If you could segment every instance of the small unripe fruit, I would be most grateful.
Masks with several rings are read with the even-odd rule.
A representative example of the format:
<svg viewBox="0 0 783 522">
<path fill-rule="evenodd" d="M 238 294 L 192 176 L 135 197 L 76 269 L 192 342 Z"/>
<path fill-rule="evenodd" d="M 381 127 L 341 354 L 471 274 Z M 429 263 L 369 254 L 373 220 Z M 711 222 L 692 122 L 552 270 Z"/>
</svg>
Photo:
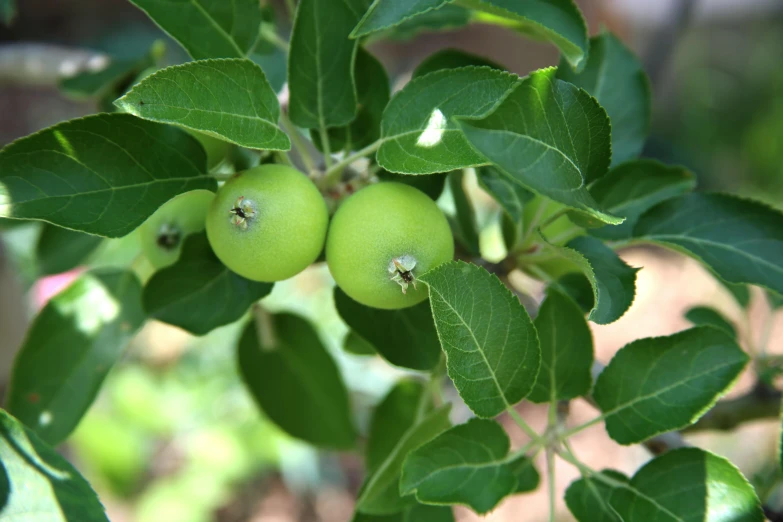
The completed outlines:
<svg viewBox="0 0 783 522">
<path fill-rule="evenodd" d="M 324 245 L 328 223 L 327 207 L 318 189 L 304 174 L 288 166 L 267 164 L 241 172 L 232 177 L 219 190 L 209 210 L 206 228 L 210 245 L 217 256 L 229 269 L 246 278 L 257 281 L 272 282 L 287 279 L 299 273 L 316 260 Z"/>
<path fill-rule="evenodd" d="M 181 194 L 173 198 L 160 207 L 141 227 L 140 235 L 142 243 L 142 250 L 150 263 L 154 268 L 159 269 L 170 265 L 177 261 L 183 241 L 187 235 L 202 231 L 205 227 L 207 212 L 215 194 L 206 190 L 196 190 Z"/>
<path fill-rule="evenodd" d="M 428 295 L 426 285 L 416 283 L 418 276 L 436 266 L 452 259 L 454 252 L 453 237 L 447 220 L 434 201 L 417 189 L 404 184 L 390 182 L 376 184 L 361 190 L 347 199 L 333 216 L 326 247 L 326 258 L 331 273 L 339 287 L 353 299 L 368 306 L 385 309 L 397 309 L 412 306 L 426 299 Z"/>
</svg>

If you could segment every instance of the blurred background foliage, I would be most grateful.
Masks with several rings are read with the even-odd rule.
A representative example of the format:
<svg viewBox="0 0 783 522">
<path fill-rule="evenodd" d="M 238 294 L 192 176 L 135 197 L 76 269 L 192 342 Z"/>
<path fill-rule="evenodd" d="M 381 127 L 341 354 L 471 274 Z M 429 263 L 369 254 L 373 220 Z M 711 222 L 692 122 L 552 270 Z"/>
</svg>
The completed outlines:
<svg viewBox="0 0 783 522">
<path fill-rule="evenodd" d="M 95 405 L 62 450 L 95 486 L 114 521 L 160 522 L 252 521 L 277 522 L 350 520 L 353 499 L 362 479 L 361 461 L 357 456 L 319 453 L 285 435 L 259 413 L 238 379 L 233 348 L 242 325 L 229 325 L 197 339 L 169 326 L 152 323 L 138 335 L 108 379 Z M 653 129 L 643 155 L 688 166 L 697 174 L 700 190 L 737 192 L 783 208 L 783 9 L 779 1 L 755 0 L 584 0 L 580 2 L 593 34 L 603 27 L 613 31 L 642 57 L 650 72 L 654 97 Z M 0 145 L 63 120 L 107 109 L 109 102 L 154 62 L 161 67 L 186 61 L 187 54 L 126 0 L 20 0 L 18 16 L 10 27 L 0 27 Z M 62 249 L 53 254 L 39 244 L 43 224 L 0 222 L 0 396 L 29 319 L 42 302 L 68 282 L 68 276 L 40 277 L 56 272 Z M 682 328 L 681 311 L 698 302 L 727 308 L 730 301 L 699 268 L 668 253 L 664 262 L 675 263 L 675 273 L 656 268 L 656 252 L 631 252 L 632 265 L 651 267 L 650 275 L 640 279 L 636 308 L 614 326 L 595 328 L 599 358 L 644 332 L 663 334 Z M 277 286 L 267 301 L 270 309 L 295 311 L 313 320 L 340 367 L 350 389 L 359 431 L 364 434 L 370 409 L 401 373 L 374 357 L 349 354 L 341 348 L 347 330 L 333 310 L 329 272 L 321 265 Z M 385 65 L 397 89 L 424 57 L 441 48 L 458 47 L 491 59 L 520 74 L 558 62 L 552 47 L 519 38 L 509 30 L 481 24 L 424 34 L 410 27 L 368 47 Z M 62 81 L 61 70 L 49 74 L 45 60 L 34 75 L 13 66 L 13 52 L 34 44 L 54 45 L 46 56 L 56 62 L 61 51 L 85 50 L 84 61 L 101 52 L 112 57 L 117 81 L 108 92 L 90 92 L 91 82 Z M 736 447 L 724 436 L 699 435 L 698 442 L 731 456 L 770 499 L 778 498 L 776 467 L 764 464 L 772 451 L 771 435 L 753 430 L 759 444 L 753 451 Z M 500 256 L 499 208 L 469 179 L 466 185 L 483 229 L 480 246 L 487 259 Z M 136 233 L 124 238 L 79 247 L 90 248 L 89 266 L 126 265 L 140 261 Z M 272 46 L 256 57 L 277 89 L 285 80 L 285 54 Z M 609 456 L 608 445 L 594 442 L 589 446 L 613 466 L 630 472 L 647 457 L 628 449 Z M 684 294 L 668 312 L 658 285 L 685 282 L 674 290 Z M 544 498 L 525 497 L 508 502 L 525 501 L 531 520 L 546 510 Z M 282 35 L 288 31 L 289 20 L 282 3 L 269 5 Z M 502 508 L 487 518 L 494 521 L 519 520 Z M 758 306 L 742 322 L 760 324 Z M 772 352 L 780 330 L 771 325 Z M 453 208 L 448 188 L 440 203 Z M 459 512 L 460 521 L 473 519 L 468 513 Z M 468 416 L 464 408 L 455 415 Z"/>
</svg>

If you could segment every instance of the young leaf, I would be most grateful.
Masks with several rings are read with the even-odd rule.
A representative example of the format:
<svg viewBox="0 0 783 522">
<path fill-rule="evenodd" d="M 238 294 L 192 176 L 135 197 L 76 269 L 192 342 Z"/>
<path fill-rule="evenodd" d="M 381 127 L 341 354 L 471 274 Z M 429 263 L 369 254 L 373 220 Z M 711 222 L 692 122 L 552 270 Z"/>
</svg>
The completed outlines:
<svg viewBox="0 0 783 522">
<path fill-rule="evenodd" d="M 610 248 L 597 239 L 585 236 L 581 236 L 572 240 L 564 247 L 551 246 L 558 254 L 579 266 L 591 284 L 593 292 L 593 306 L 588 318 L 598 324 L 609 324 L 619 319 L 630 308 L 635 296 L 635 286 L 636 274 L 639 269 L 630 267 Z"/>
<path fill-rule="evenodd" d="M 704 306 L 697 306 L 689 309 L 685 314 L 685 318 L 696 326 L 712 326 L 722 330 L 733 338 L 737 339 L 737 333 L 734 325 L 719 312 L 713 308 Z"/>
<path fill-rule="evenodd" d="M 659 243 L 689 255 L 704 263 L 721 278 L 730 283 L 742 283 L 755 284 L 777 292 L 783 291 L 783 214 L 759 202 L 728 195 L 697 193 L 683 196 L 663 202 L 642 215 L 634 229 L 634 237 L 644 241 Z"/>
<path fill-rule="evenodd" d="M 448 179 L 451 192 L 456 210 L 456 215 L 453 219 L 449 219 L 455 237 L 470 254 L 477 255 L 480 253 L 479 244 L 479 231 L 474 208 L 465 191 L 464 186 L 464 171 L 461 170 L 452 172 L 448 175 Z"/>
<path fill-rule="evenodd" d="M 616 488 L 606 483 L 591 477 L 584 477 L 571 483 L 565 494 L 565 503 L 578 522 L 624 522 L 617 515 L 610 503 L 611 495 Z M 623 474 L 613 470 L 604 470 L 600 472 L 603 476 L 608 477 L 620 483 L 627 483 L 630 479 Z"/>
<path fill-rule="evenodd" d="M 64 440 L 76 426 L 95 398 L 105 377 L 145 318 L 141 305 L 141 285 L 135 275 L 130 272 L 106 269 L 86 273 L 47 303 L 35 319 L 15 360 L 7 400 L 7 410 L 33 430 L 49 444 L 56 444 Z"/>
<path fill-rule="evenodd" d="M 414 17 L 436 9 L 454 0 L 375 0 L 351 33 L 351 38 L 357 38 L 398 25 Z"/>
<path fill-rule="evenodd" d="M 633 228 L 641 215 L 654 206 L 663 201 L 692 191 L 696 185 L 696 180 L 692 173 L 683 167 L 669 166 L 653 160 L 641 159 L 622 164 L 614 168 L 590 187 L 590 193 L 600 206 L 615 215 L 626 217 L 625 221 L 619 225 L 588 229 L 590 234 L 603 239 L 616 240 L 631 238 L 633 232 Z"/>
<path fill-rule="evenodd" d="M 399 381 L 395 385 L 376 407 L 373 412 L 369 429 L 366 448 L 366 466 L 368 474 L 372 474 L 392 452 L 397 443 L 404 435 L 418 421 L 420 402 L 429 398 L 423 395 L 429 392 L 422 381 L 411 379 L 404 379 Z"/>
<path fill-rule="evenodd" d="M 592 383 L 591 370 L 593 359 L 593 342 L 590 330 L 579 307 L 569 298 L 555 290 L 549 289 L 547 296 L 540 308 L 539 313 L 534 322 L 538 335 L 542 354 L 541 369 L 534 387 L 529 396 L 529 400 L 538 403 L 572 399 L 585 394 L 589 391 Z"/>
<path fill-rule="evenodd" d="M 351 150 L 359 150 L 374 142 L 380 138 L 380 123 L 383 112 L 390 99 L 390 88 L 389 79 L 383 64 L 362 47 L 359 47 L 354 66 L 358 99 L 358 110 L 355 118 L 348 126 L 328 128 L 331 150 L 341 150 L 347 147 Z M 322 151 L 322 145 L 319 131 L 313 129 L 311 133 L 313 143 Z"/>
<path fill-rule="evenodd" d="M 495 167 L 488 166 L 482 167 L 477 170 L 478 181 L 481 187 L 492 196 L 515 223 L 519 222 L 523 216 L 522 211 L 524 204 L 533 198 L 534 194 L 515 182 L 510 178 Z"/>
<path fill-rule="evenodd" d="M 696 327 L 667 337 L 647 338 L 630 343 L 618 352 L 598 378 L 593 391 L 593 397 L 603 413 L 609 436 L 622 445 L 641 442 L 661 433 L 682 428 L 691 424 L 704 414 L 733 383 L 748 362 L 748 357 L 731 337 L 722 331 L 711 327 Z"/>
<path fill-rule="evenodd" d="M 395 365 L 418 370 L 431 370 L 440 358 L 440 346 L 430 310 L 429 302 L 425 301 L 412 307 L 396 310 L 382 310 L 361 305 L 346 295 L 339 287 L 335 287 L 334 296 L 337 311 L 346 324 L 372 345 L 380 355 Z"/>
<path fill-rule="evenodd" d="M 579 66 L 587 55 L 589 46 L 586 22 L 573 0 L 536 0 L 519 2 L 519 0 L 461 0 L 463 5 L 514 21 L 517 29 L 524 33 L 530 34 L 533 38 L 548 40 L 558 47 L 569 63 L 575 67 Z"/>
<path fill-rule="evenodd" d="M 457 116 L 480 118 L 487 114 L 512 91 L 520 80 L 516 75 L 484 67 L 464 67 L 457 69 L 442 70 L 414 79 L 392 98 L 384 112 L 381 125 L 382 143 L 376 157 L 379 165 L 392 172 L 411 174 L 428 174 L 487 164 L 487 159 L 470 148 L 459 126 L 451 119 Z"/>
<path fill-rule="evenodd" d="M 459 124 L 465 136 L 475 150 L 502 170 L 516 182 L 533 191 L 582 212 L 604 223 L 619 224 L 624 220 L 603 211 L 588 191 L 585 185 L 605 175 L 611 159 L 610 124 L 606 113 L 590 95 L 574 86 L 555 78 L 556 68 L 548 68 L 532 73 L 487 116 L 459 117 Z"/>
<path fill-rule="evenodd" d="M 36 435 L 7 413 L 0 409 L 0 519 L 33 522 L 108 522 L 104 509 L 92 488 L 73 466 L 54 450 L 41 441 Z"/>
<path fill-rule="evenodd" d="M 626 487 L 614 489 L 611 496 L 611 506 L 618 515 L 618 519 L 627 522 L 648 522 L 652 520 L 663 522 L 675 522 L 697 520 L 712 522 L 722 521 L 741 522 L 763 522 L 765 518 L 758 498 L 752 487 L 735 466 L 725 459 L 697 448 L 684 448 L 670 451 L 652 460 L 637 472 Z"/>
<path fill-rule="evenodd" d="M 405 432 L 385 459 L 369 477 L 362 490 L 357 501 L 357 509 L 365 513 L 379 515 L 393 514 L 416 504 L 415 498 L 411 495 L 404 497 L 400 495 L 399 482 L 404 460 L 410 452 L 429 441 L 450 427 L 449 414 L 451 405 L 445 405 L 416 420 L 415 424 Z"/>
<path fill-rule="evenodd" d="M 253 47 L 258 37 L 259 26 L 264 18 L 258 0 L 234 0 L 230 2 L 207 0 L 131 0 L 131 2 L 144 11 L 159 26 L 182 45 L 195 60 L 214 58 L 238 58 L 246 56 Z"/>
<path fill-rule="evenodd" d="M 536 490 L 540 482 L 540 476 L 534 465 L 534 462 L 528 457 L 523 455 L 512 461 L 508 464 L 512 472 L 517 479 L 517 486 L 513 494 L 529 492 Z"/>
<path fill-rule="evenodd" d="M 590 52 L 583 71 L 575 72 L 563 59 L 558 69 L 558 78 L 582 88 L 596 98 L 609 115 L 612 126 L 612 165 L 617 165 L 640 154 L 649 130 L 651 115 L 651 96 L 649 82 L 638 58 L 615 36 L 607 31 L 590 39 Z"/>
<path fill-rule="evenodd" d="M 262 69 L 252 61 L 244 59 L 220 59 L 190 62 L 161 70 L 144 79 L 129 92 L 114 103 L 123 110 L 144 119 L 173 124 L 210 135 L 249 148 L 279 150 L 289 150 L 291 145 L 288 136 L 277 126 L 280 110 L 276 95 L 272 89 Z"/>
<path fill-rule="evenodd" d="M 238 362 L 241 375 L 249 391 L 263 412 L 282 429 L 291 435 L 317 446 L 342 450 L 354 448 L 356 437 L 351 417 L 348 395 L 337 366 L 324 347 L 312 325 L 300 317 L 289 314 L 277 314 L 270 317 L 269 325 L 261 325 L 265 329 L 259 332 L 255 322 L 250 322 L 241 337 L 238 348 Z"/>
<path fill-rule="evenodd" d="M 345 351 L 354 355 L 365 356 L 372 356 L 377 355 L 377 351 L 373 345 L 367 341 L 357 333 L 355 331 L 351 330 L 346 336 L 343 343 L 343 348 Z"/>
<path fill-rule="evenodd" d="M 156 272 L 145 285 L 143 293 L 143 305 L 148 316 L 179 327 L 195 335 L 203 335 L 216 328 L 233 322 L 241 318 L 252 304 L 270 293 L 273 285 L 248 280 L 228 270 L 213 253 L 204 232 L 186 238 L 178 261 L 173 265 Z"/>
<path fill-rule="evenodd" d="M 541 353 L 535 329 L 526 311 L 517 298 L 497 278 L 478 266 L 461 262 L 448 262 L 420 276 L 420 280 L 428 285 L 432 310 L 439 338 L 446 354 L 448 373 L 466 404 L 479 417 L 494 417 L 526 397 L 534 386 L 541 362 Z"/>
<path fill-rule="evenodd" d="M 46 223 L 42 228 L 36 247 L 35 257 L 38 263 L 39 275 L 51 275 L 66 272 L 80 265 L 102 242 L 103 238 L 93 235 L 79 232 Z"/>
<path fill-rule="evenodd" d="M 349 34 L 369 5 L 369 0 L 299 0 L 290 45 L 288 78 L 290 93 L 289 109 L 291 121 L 302 128 L 319 129 L 349 124 L 357 113 L 357 95 L 354 80 L 354 61 L 358 44 L 349 38 Z"/>
<path fill-rule="evenodd" d="M 409 454 L 404 463 L 400 483 L 401 494 L 414 494 L 420 502 L 438 504 L 459 504 L 468 506 L 479 514 L 485 514 L 494 508 L 502 499 L 516 491 L 518 485 L 516 477 L 506 461 L 511 442 L 502 427 L 494 421 L 474 418 L 464 424 L 451 428 Z"/>
<path fill-rule="evenodd" d="M 493 61 L 483 57 L 457 49 L 450 48 L 441 50 L 427 57 L 417 66 L 412 75 L 412 79 L 417 78 L 436 71 L 447 69 L 453 69 L 471 66 L 488 67 L 503 70 L 506 68 Z"/>
<path fill-rule="evenodd" d="M 133 231 L 164 203 L 178 194 L 197 189 L 216 190 L 216 180 L 206 175 L 206 155 L 198 140 L 181 130 L 157 123 L 140 120 L 129 114 L 99 114 L 89 117 L 67 121 L 11 143 L 0 151 L 0 216 L 21 219 L 43 220 L 62 227 L 108 237 L 121 237 Z"/>
</svg>

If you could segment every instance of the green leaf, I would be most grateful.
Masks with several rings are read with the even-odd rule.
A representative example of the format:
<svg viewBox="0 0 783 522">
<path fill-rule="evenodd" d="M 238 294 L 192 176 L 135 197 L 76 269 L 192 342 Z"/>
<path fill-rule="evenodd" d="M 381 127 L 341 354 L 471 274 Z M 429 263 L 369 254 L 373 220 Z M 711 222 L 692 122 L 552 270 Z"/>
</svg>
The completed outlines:
<svg viewBox="0 0 783 522">
<path fill-rule="evenodd" d="M 750 302 L 751 297 L 749 287 L 743 284 L 730 284 L 718 277 L 715 279 L 727 290 L 742 309 L 746 309 Z M 768 297 L 770 295 L 768 291 L 767 293 Z"/>
<path fill-rule="evenodd" d="M 583 273 L 575 272 L 571 272 L 565 274 L 556 281 L 551 283 L 550 286 L 560 292 L 566 295 L 570 298 L 577 304 L 584 314 L 589 314 L 594 307 L 595 298 L 594 300 L 593 288 L 589 280 Z"/>
<path fill-rule="evenodd" d="M 406 431 L 380 466 L 370 475 L 361 492 L 357 501 L 357 509 L 364 513 L 378 515 L 386 515 L 395 513 L 416 504 L 415 498 L 411 495 L 404 498 L 400 496 L 399 483 L 404 460 L 409 453 L 430 440 L 450 427 L 449 417 L 450 405 L 445 405 L 418 419 L 414 425 Z"/>
<path fill-rule="evenodd" d="M 177 194 L 198 189 L 216 190 L 216 180 L 206 175 L 206 155 L 199 142 L 184 131 L 157 123 L 143 121 L 127 114 L 99 114 L 89 117 L 67 121 L 11 143 L 0 151 L 0 216 L 13 218 L 42 220 L 63 227 L 108 237 L 121 237 L 133 231 L 163 204 Z"/>
<path fill-rule="evenodd" d="M 419 370 L 430 370 L 436 365 L 440 356 L 440 346 L 430 310 L 429 302 L 425 301 L 412 307 L 395 310 L 382 310 L 361 305 L 346 295 L 339 287 L 335 287 L 334 296 L 337 311 L 346 324 L 372 345 L 382 357 L 394 365 Z"/>
<path fill-rule="evenodd" d="M 355 118 L 348 126 L 328 128 L 328 132 L 331 150 L 335 151 L 344 149 L 357 150 L 364 148 L 380 138 L 380 123 L 383 112 L 390 99 L 390 88 L 388 75 L 383 65 L 372 55 L 363 48 L 359 47 L 356 58 L 354 69 L 358 99 L 358 110 Z M 310 134 L 314 144 L 322 151 L 322 146 L 319 131 L 313 130 Z"/>
<path fill-rule="evenodd" d="M 582 88 L 595 97 L 608 114 L 612 125 L 612 165 L 617 165 L 627 160 L 637 157 L 641 152 L 649 131 L 651 116 L 651 93 L 648 79 L 638 58 L 615 36 L 607 31 L 590 39 L 589 56 L 582 71 L 576 73 L 563 59 L 558 69 L 558 78 Z"/>
<path fill-rule="evenodd" d="M 685 314 L 685 318 L 696 326 L 712 326 L 725 332 L 733 338 L 737 339 L 737 333 L 734 325 L 719 312 L 713 308 L 705 306 L 697 306 L 689 309 Z"/>
<path fill-rule="evenodd" d="M 95 493 L 87 482 L 72 465 L 14 418 L 0 409 L 0 519 L 30 522 L 108 522 L 104 509 Z"/>
<path fill-rule="evenodd" d="M 383 40 L 409 40 L 421 33 L 427 32 L 451 30 L 465 26 L 470 23 L 471 11 L 461 6 L 447 3 L 440 7 L 408 19 L 382 34 Z"/>
<path fill-rule="evenodd" d="M 76 426 L 95 398 L 105 377 L 144 320 L 141 304 L 141 284 L 132 272 L 105 269 L 86 273 L 47 303 L 35 318 L 22 347 L 14 362 L 7 402 L 8 411 L 33 430 L 47 443 L 56 444 L 64 440 Z"/>
<path fill-rule="evenodd" d="M 461 262 L 448 262 L 420 276 L 420 280 L 428 285 L 432 310 L 439 338 L 446 354 L 448 373 L 465 403 L 479 417 L 494 417 L 526 397 L 534 386 L 541 362 L 541 353 L 535 329 L 526 311 L 517 298 L 497 278 L 478 266 Z"/>
<path fill-rule="evenodd" d="M 394 386 L 374 409 L 370 423 L 365 454 L 367 471 L 370 475 L 381 466 L 386 458 L 391 454 L 396 445 L 409 429 L 416 424 L 421 401 L 428 399 L 424 394 L 429 392 L 422 381 L 408 378 L 398 381 Z"/>
<path fill-rule="evenodd" d="M 529 400 L 538 403 L 572 399 L 587 394 L 592 384 L 591 369 L 593 361 L 593 342 L 590 330 L 579 307 L 570 298 L 550 288 L 534 322 L 539 338 L 542 356 L 541 367 L 535 386 L 529 395 Z"/>
<path fill-rule="evenodd" d="M 448 180 L 456 211 L 456 215 L 449 220 L 456 239 L 465 248 L 467 252 L 473 255 L 479 255 L 480 251 L 479 244 L 479 234 L 478 225 L 474 208 L 464 189 L 464 171 L 458 170 L 448 174 Z"/>
<path fill-rule="evenodd" d="M 244 315 L 252 304 L 270 293 L 273 285 L 248 280 L 232 272 L 221 263 L 212 251 L 204 232 L 186 237 L 179 260 L 174 264 L 154 273 L 146 284 L 143 293 L 143 305 L 148 316 L 179 327 L 195 335 L 203 335 L 216 328 L 236 321 Z"/>
<path fill-rule="evenodd" d="M 427 57 L 417 66 L 412 75 L 412 79 L 417 78 L 436 71 L 447 69 L 454 69 L 471 66 L 485 66 L 505 71 L 504 67 L 487 58 L 457 49 L 447 48 L 439 51 Z"/>
<path fill-rule="evenodd" d="M 556 68 L 548 68 L 532 73 L 487 116 L 474 115 L 475 119 L 459 118 L 459 125 L 473 147 L 517 183 L 533 191 L 609 224 L 619 224 L 624 220 L 603 211 L 586 188 L 587 184 L 601 177 L 606 173 L 611 158 L 610 123 L 606 113 L 590 95 L 574 86 L 555 78 Z"/>
<path fill-rule="evenodd" d="M 266 54 L 252 53 L 249 57 L 252 61 L 261 67 L 272 89 L 277 93 L 281 92 L 287 80 L 288 55 L 285 51 L 275 46 L 273 52 Z"/>
<path fill-rule="evenodd" d="M 289 113 L 292 122 L 300 127 L 316 129 L 345 125 L 353 120 L 357 112 L 357 95 L 354 80 L 354 62 L 358 42 L 349 38 L 349 34 L 368 7 L 369 0 L 299 0 L 290 45 L 288 78 L 290 92 Z"/>
<path fill-rule="evenodd" d="M 418 189 L 423 192 L 433 200 L 437 201 L 444 189 L 447 177 L 447 173 L 432 174 L 424 176 L 420 176 L 400 174 L 389 172 L 382 169 L 377 174 L 380 180 L 387 181 L 392 181 L 406 184 Z"/>
<path fill-rule="evenodd" d="M 616 488 L 595 478 L 589 477 L 584 477 L 571 483 L 565 494 L 565 503 L 578 522 L 624 522 L 617 515 L 610 503 L 611 495 Z M 613 470 L 605 470 L 600 473 L 620 483 L 626 483 L 631 480 L 623 474 Z"/>
<path fill-rule="evenodd" d="M 696 421 L 729 389 L 748 362 L 748 357 L 731 337 L 722 331 L 711 327 L 696 327 L 667 337 L 647 338 L 630 343 L 618 352 L 598 378 L 593 391 L 593 397 L 603 413 L 609 435 L 620 444 L 638 443 L 661 433 L 682 428 Z"/>
<path fill-rule="evenodd" d="M 416 504 L 402 511 L 388 515 L 373 515 L 357 512 L 351 522 L 456 522 L 451 508 L 446 506 L 438 506 L 430 505 Z"/>
<path fill-rule="evenodd" d="M 372 4 L 357 25 L 350 34 L 350 38 L 357 38 L 398 25 L 409 19 L 436 9 L 454 0 L 375 0 Z"/>
<path fill-rule="evenodd" d="M 246 56 L 253 47 L 258 37 L 259 27 L 264 17 L 258 0 L 233 0 L 229 2 L 222 0 L 131 0 L 131 2 L 144 11 L 158 25 L 173 38 L 179 42 L 195 60 L 214 58 L 237 58 Z"/>
<path fill-rule="evenodd" d="M 110 58 L 105 66 L 99 70 L 86 70 L 60 81 L 59 88 L 68 95 L 77 98 L 83 98 L 100 97 L 111 94 L 113 89 L 117 89 L 124 83 L 126 87 L 144 70 L 154 65 L 155 61 L 152 56 L 148 55 L 140 58 L 126 59 Z"/>
<path fill-rule="evenodd" d="M 409 454 L 404 463 L 400 483 L 401 494 L 414 494 L 419 502 L 437 504 L 458 504 L 467 506 L 482 515 L 492 510 L 502 499 L 516 491 L 518 485 L 517 480 L 506 459 L 511 445 L 508 436 L 496 421 L 473 418 L 465 424 L 451 428 Z"/>
<path fill-rule="evenodd" d="M 166 68 L 150 75 L 114 103 L 123 110 L 144 119 L 171 124 L 198 131 L 245 147 L 258 149 L 287 150 L 291 147 L 288 136 L 277 126 L 280 110 L 277 98 L 260 66 L 247 59 L 222 59 L 191 62 Z"/>
<path fill-rule="evenodd" d="M 458 116 L 479 118 L 485 116 L 519 84 L 519 78 L 512 74 L 484 67 L 465 67 L 457 69 L 442 70 L 414 79 L 392 98 L 384 112 L 381 125 L 382 143 L 377 154 L 377 162 L 388 171 L 409 174 L 428 174 L 487 164 L 486 158 L 472 150 L 459 127 L 452 119 Z"/>
<path fill-rule="evenodd" d="M 611 505 L 618 515 L 619 519 L 625 522 L 687 522 L 697 520 L 707 522 L 763 522 L 765 518 L 758 498 L 752 487 L 735 466 L 725 459 L 697 448 L 685 448 L 670 451 L 652 460 L 636 473 L 627 487 L 616 488 L 611 495 Z"/>
<path fill-rule="evenodd" d="M 17 15 L 17 11 L 16 0 L 0 0 L 0 20 L 6 27 L 10 27 Z"/>
<path fill-rule="evenodd" d="M 636 274 L 640 269 L 630 267 L 610 248 L 597 239 L 585 236 L 581 236 L 571 240 L 565 247 L 550 246 L 562 257 L 573 262 L 580 268 L 591 284 L 593 293 L 593 307 L 588 317 L 592 321 L 598 324 L 609 324 L 619 319 L 630 307 L 635 297 L 635 286 Z"/>
<path fill-rule="evenodd" d="M 634 237 L 644 241 L 659 243 L 689 255 L 704 263 L 721 278 L 730 283 L 745 283 L 759 285 L 779 293 L 783 291 L 783 214 L 759 202 L 728 195 L 696 193 L 665 201 L 641 216 L 634 229 Z"/>
<path fill-rule="evenodd" d="M 573 0 L 528 0 L 521 2 L 517 0 L 461 0 L 463 5 L 514 21 L 514 27 L 521 31 L 535 38 L 550 41 L 559 48 L 561 52 L 573 66 L 579 66 L 587 55 L 589 46 L 586 22 Z"/>
<path fill-rule="evenodd" d="M 769 304 L 773 311 L 783 307 L 783 295 L 774 292 L 766 291 L 765 293 Z M 747 287 L 743 287 L 746 289 L 747 291 Z"/>
<path fill-rule="evenodd" d="M 669 166 L 653 160 L 641 159 L 622 164 L 614 168 L 590 187 L 590 193 L 598 204 L 613 214 L 625 217 L 625 221 L 619 225 L 588 229 L 591 235 L 604 239 L 617 240 L 630 238 L 633 233 L 633 228 L 643 213 L 663 201 L 692 191 L 696 185 L 696 180 L 692 173 L 683 167 Z"/>
<path fill-rule="evenodd" d="M 534 194 L 515 182 L 501 171 L 493 167 L 482 167 L 477 170 L 478 181 L 481 187 L 492 196 L 515 223 L 520 222 L 523 216 L 522 212 L 524 204 L 531 200 L 534 196 Z"/>
<path fill-rule="evenodd" d="M 514 460 L 509 463 L 512 472 L 517 479 L 517 487 L 513 494 L 529 492 L 536 490 L 540 482 L 540 476 L 534 465 L 534 462 L 528 457 L 523 455 Z"/>
<path fill-rule="evenodd" d="M 51 275 L 66 272 L 80 265 L 102 242 L 103 238 L 94 235 L 86 234 L 46 223 L 42 228 L 36 247 L 36 258 L 40 275 Z"/>
<path fill-rule="evenodd" d="M 270 320 L 261 326 L 261 332 L 252 320 L 245 329 L 238 346 L 238 361 L 240 373 L 250 393 L 263 412 L 282 429 L 291 435 L 317 446 L 342 450 L 354 448 L 356 436 L 352 421 L 348 395 L 337 366 L 321 342 L 317 333 L 309 322 L 293 314 L 277 314 L 272 316 L 263 316 Z"/>
<path fill-rule="evenodd" d="M 373 345 L 368 342 L 357 333 L 351 329 L 344 339 L 343 348 L 345 351 L 354 355 L 365 356 L 372 356 L 377 355 L 377 352 Z"/>
</svg>

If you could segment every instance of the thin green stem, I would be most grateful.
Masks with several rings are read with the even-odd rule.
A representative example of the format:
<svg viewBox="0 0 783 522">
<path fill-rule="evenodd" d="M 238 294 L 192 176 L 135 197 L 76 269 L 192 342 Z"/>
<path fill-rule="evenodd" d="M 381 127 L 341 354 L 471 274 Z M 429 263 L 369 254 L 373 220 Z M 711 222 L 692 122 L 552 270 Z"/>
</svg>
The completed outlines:
<svg viewBox="0 0 783 522">
<path fill-rule="evenodd" d="M 577 234 L 582 231 L 582 228 L 577 226 L 573 226 L 552 237 L 547 238 L 547 241 L 552 244 L 556 244 L 562 242 L 567 241 L 573 238 Z"/>
<path fill-rule="evenodd" d="M 285 112 L 281 112 L 280 121 L 288 134 L 294 148 L 304 164 L 308 174 L 315 170 L 315 164 L 306 143 L 302 139 L 297 129 L 290 120 L 288 116 Z"/>
<path fill-rule="evenodd" d="M 541 281 L 548 283 L 552 281 L 551 276 L 544 271 L 539 267 L 535 265 L 528 265 L 524 268 Z"/>
<path fill-rule="evenodd" d="M 331 166 L 333 162 L 331 152 L 330 140 L 327 129 L 324 123 L 322 121 L 319 131 L 320 131 L 321 145 L 323 151 L 324 161 L 327 169 Z"/>
<path fill-rule="evenodd" d="M 603 414 L 587 422 L 565 431 L 560 434 L 558 438 L 562 441 L 565 441 L 572 436 L 588 428 L 605 420 L 606 416 Z"/>
<path fill-rule="evenodd" d="M 214 178 L 218 181 L 225 181 L 231 178 L 235 174 L 232 172 L 212 172 L 211 171 L 210 176 Z"/>
<path fill-rule="evenodd" d="M 549 502 L 549 522 L 555 522 L 556 498 L 555 469 L 555 451 L 551 448 L 547 448 L 546 452 L 547 462 L 547 475 Z"/>
<path fill-rule="evenodd" d="M 544 214 L 550 203 L 550 200 L 544 198 L 541 202 L 533 218 L 528 226 L 525 231 L 522 239 L 520 243 L 522 245 L 526 245 L 530 237 L 537 227 L 541 219 Z"/>
<path fill-rule="evenodd" d="M 259 34 L 262 38 L 271 43 L 286 53 L 290 52 L 289 51 L 289 43 L 280 37 L 274 29 L 274 26 L 267 24 L 262 24 L 262 25 L 259 31 Z"/>
<path fill-rule="evenodd" d="M 283 151 L 276 151 L 276 155 L 280 163 L 293 167 L 293 164 L 287 152 Z"/>
<path fill-rule="evenodd" d="M 539 444 L 543 445 L 544 441 L 542 437 L 534 430 L 527 423 L 515 409 L 511 405 L 506 409 L 509 415 L 522 430 L 524 432 L 534 441 Z"/>
<path fill-rule="evenodd" d="M 561 209 L 553 214 L 543 222 L 541 224 L 539 227 L 542 230 L 562 217 L 568 213 L 568 209 Z"/>
<path fill-rule="evenodd" d="M 326 170 L 324 176 L 327 186 L 336 183 L 340 178 L 343 169 L 355 161 L 372 154 L 378 150 L 384 141 L 382 138 L 349 156 L 346 157 L 333 165 Z"/>
</svg>

